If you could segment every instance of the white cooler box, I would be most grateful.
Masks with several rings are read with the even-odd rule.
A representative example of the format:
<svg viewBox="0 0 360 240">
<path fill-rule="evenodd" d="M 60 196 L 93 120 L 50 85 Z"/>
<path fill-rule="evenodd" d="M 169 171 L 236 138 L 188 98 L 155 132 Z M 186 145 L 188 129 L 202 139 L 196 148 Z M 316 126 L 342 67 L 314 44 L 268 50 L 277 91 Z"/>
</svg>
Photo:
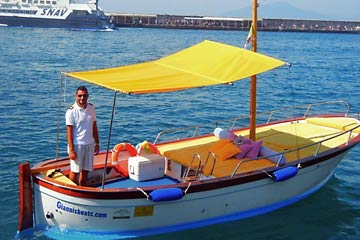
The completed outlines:
<svg viewBox="0 0 360 240">
<path fill-rule="evenodd" d="M 129 177 L 134 180 L 139 181 L 143 181 L 161 178 L 164 176 L 165 168 L 165 157 L 162 156 L 157 154 L 148 154 L 143 156 L 139 156 L 129 157 L 128 161 L 128 165 Z"/>
</svg>

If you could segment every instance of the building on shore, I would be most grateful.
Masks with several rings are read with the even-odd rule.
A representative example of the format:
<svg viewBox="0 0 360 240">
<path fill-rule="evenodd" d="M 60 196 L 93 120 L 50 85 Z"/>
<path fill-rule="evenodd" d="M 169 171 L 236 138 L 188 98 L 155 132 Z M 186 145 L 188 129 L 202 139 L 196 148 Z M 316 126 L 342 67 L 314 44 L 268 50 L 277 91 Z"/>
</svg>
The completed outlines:
<svg viewBox="0 0 360 240">
<path fill-rule="evenodd" d="M 250 28 L 251 22 L 251 18 L 227 17 L 217 17 L 195 16 L 169 15 L 147 14 L 129 14 L 109 13 L 116 27 L 133 27 L 156 28 L 196 29 L 223 30 L 238 30 L 246 31 Z M 285 31 L 308 32 L 327 32 L 350 33 L 360 33 L 360 22 L 356 21 L 340 21 L 318 20 L 285 19 L 270 19 L 265 18 L 257 20 L 258 31 Z"/>
</svg>

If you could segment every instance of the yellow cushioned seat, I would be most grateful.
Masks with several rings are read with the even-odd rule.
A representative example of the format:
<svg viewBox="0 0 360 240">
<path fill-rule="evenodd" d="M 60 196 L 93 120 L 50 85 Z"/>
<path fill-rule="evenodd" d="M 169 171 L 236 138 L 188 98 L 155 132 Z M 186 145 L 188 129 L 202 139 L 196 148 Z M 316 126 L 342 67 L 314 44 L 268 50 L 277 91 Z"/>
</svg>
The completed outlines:
<svg viewBox="0 0 360 240">
<path fill-rule="evenodd" d="M 305 120 L 309 123 L 322 126 L 333 128 L 345 131 L 349 130 L 359 125 L 360 125 L 359 121 L 356 120 L 356 119 L 344 117 L 333 117 L 329 118 L 308 118 Z M 355 129 L 352 131 L 360 134 L 360 127 Z"/>
</svg>

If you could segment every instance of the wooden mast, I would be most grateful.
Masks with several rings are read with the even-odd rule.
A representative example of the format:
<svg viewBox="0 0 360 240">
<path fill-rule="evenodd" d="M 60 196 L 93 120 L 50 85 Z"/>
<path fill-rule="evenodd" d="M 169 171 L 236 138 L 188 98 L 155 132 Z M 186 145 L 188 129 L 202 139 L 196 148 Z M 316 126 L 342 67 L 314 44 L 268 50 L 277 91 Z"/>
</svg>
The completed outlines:
<svg viewBox="0 0 360 240">
<path fill-rule="evenodd" d="M 256 138 L 256 75 L 252 75 L 254 76 L 251 76 L 250 97 L 250 139 L 254 140 L 255 142 Z M 257 0 L 253 0 L 252 3 L 252 50 L 253 52 L 257 52 L 257 6 L 258 8 Z"/>
</svg>

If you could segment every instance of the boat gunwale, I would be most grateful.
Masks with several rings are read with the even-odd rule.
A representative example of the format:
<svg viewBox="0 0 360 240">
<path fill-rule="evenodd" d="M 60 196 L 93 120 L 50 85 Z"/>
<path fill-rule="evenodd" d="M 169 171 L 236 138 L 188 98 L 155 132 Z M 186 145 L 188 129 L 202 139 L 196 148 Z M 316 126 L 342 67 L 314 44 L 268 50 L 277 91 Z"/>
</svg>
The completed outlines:
<svg viewBox="0 0 360 240">
<path fill-rule="evenodd" d="M 192 182 L 190 187 L 187 192 L 190 193 L 205 191 L 220 188 L 232 186 L 266 178 L 276 170 L 289 166 L 295 166 L 300 164 L 301 168 L 309 167 L 332 158 L 350 149 L 360 141 L 360 133 L 349 141 L 334 148 L 331 148 L 317 154 L 310 155 L 306 157 L 283 164 L 280 166 L 273 166 L 269 167 L 222 177 L 204 180 L 199 180 Z M 87 187 L 67 184 L 48 177 L 40 173 L 40 169 L 53 169 L 57 167 L 50 164 L 69 160 L 65 157 L 56 160 L 52 159 L 36 164 L 32 169 L 33 181 L 38 184 L 57 191 L 63 189 L 59 192 L 65 192 L 71 195 L 81 195 L 82 197 L 93 198 L 99 198 L 99 195 L 109 193 L 114 194 L 115 192 L 118 199 L 121 195 L 126 195 L 120 198 L 144 198 L 144 194 L 140 192 L 137 188 L 114 188 L 100 189 L 92 187 Z M 153 190 L 161 188 L 176 187 L 186 190 L 190 184 L 187 181 L 178 183 L 156 186 L 149 186 L 141 188 L 148 193 Z M 307 118 L 301 117 L 303 118 L 288 119 L 260 125 L 258 126 L 269 126 L 281 123 L 289 123 L 296 121 L 304 120 Z M 320 141 L 304 146 L 282 152 L 277 154 L 278 155 L 284 154 L 286 152 L 291 152 L 311 145 L 315 145 L 328 140 L 334 137 L 331 137 L 324 140 Z M 341 130 L 344 131 L 334 136 L 336 137 L 352 132 L 354 129 L 359 128 L 359 125 L 349 130 Z M 212 136 L 209 133 L 208 135 L 191 138 L 192 139 L 199 139 L 208 136 Z M 325 115 L 321 117 L 342 117 L 338 115 Z M 65 164 L 60 167 L 65 167 L 69 165 L 69 163 Z M 191 139 L 181 140 L 179 141 L 186 141 Z M 106 154 L 106 152 L 102 152 L 99 154 Z M 110 162 L 107 166 L 111 166 Z M 160 146 L 165 143 L 157 145 Z"/>
<path fill-rule="evenodd" d="M 287 163 L 279 167 L 272 166 L 272 167 L 256 170 L 251 173 L 242 173 L 232 176 L 234 177 L 229 176 L 205 180 L 193 181 L 190 188 L 189 183 L 185 182 L 167 185 L 145 187 L 141 188 L 144 192 L 149 193 L 156 189 L 173 187 L 177 187 L 183 190 L 187 189 L 187 194 L 195 193 L 214 190 L 248 183 L 265 179 L 271 180 L 268 175 L 281 168 L 300 165 L 302 170 L 304 169 L 326 161 L 331 159 L 346 152 L 356 145 L 359 140 L 360 142 L 360 135 L 351 140 L 349 144 L 330 149 L 318 154 L 317 156 L 312 156 L 301 159 L 297 161 Z M 142 199 L 147 198 L 145 194 L 136 188 L 114 188 L 102 189 L 90 187 L 78 186 L 69 185 L 49 178 L 43 178 L 38 174 L 33 176 L 33 182 L 43 187 L 69 196 L 94 199 Z"/>
</svg>

